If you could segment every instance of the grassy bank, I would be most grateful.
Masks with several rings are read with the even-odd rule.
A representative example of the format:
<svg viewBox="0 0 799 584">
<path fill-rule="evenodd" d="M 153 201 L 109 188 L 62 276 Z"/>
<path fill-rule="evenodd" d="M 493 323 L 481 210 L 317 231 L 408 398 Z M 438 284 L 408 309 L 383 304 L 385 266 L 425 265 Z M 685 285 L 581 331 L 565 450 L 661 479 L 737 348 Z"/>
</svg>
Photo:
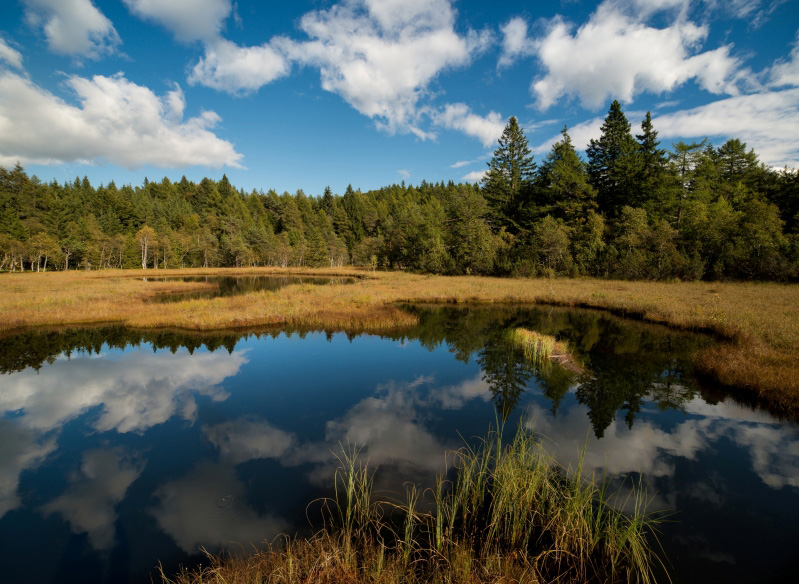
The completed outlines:
<svg viewBox="0 0 799 584">
<path fill-rule="evenodd" d="M 658 521 L 645 512 L 645 494 L 637 487 L 622 500 L 610 496 L 604 486 L 583 477 L 579 466 L 571 470 L 555 463 L 532 433 L 521 426 L 510 444 L 503 444 L 499 433 L 492 433 L 476 448 L 466 448 L 454 453 L 454 479 L 439 478 L 435 489 L 421 492 L 415 485 L 407 486 L 403 501 L 378 500 L 373 496 L 371 471 L 359 462 L 354 451 L 343 454 L 336 478 L 336 499 L 322 502 L 326 528 L 312 538 L 287 540 L 267 551 L 247 555 L 212 557 L 210 567 L 181 573 L 173 580 L 164 575 L 165 584 L 367 583 L 453 583 L 546 582 L 573 583 L 654 582 L 653 567 L 659 561 L 652 548 L 651 532 Z M 423 511 L 425 498 L 431 499 L 428 511 Z M 628 508 L 627 513 L 617 509 L 617 504 Z"/>
<path fill-rule="evenodd" d="M 513 279 L 427 276 L 397 272 L 375 272 L 355 270 L 210 269 L 0 274 L 0 335 L 29 326 L 114 322 L 135 327 L 175 327 L 199 330 L 268 326 L 314 327 L 338 330 L 377 332 L 412 325 L 415 318 L 399 308 L 402 303 L 543 303 L 604 309 L 628 316 L 677 327 L 711 332 L 725 342 L 696 356 L 696 363 L 702 373 L 729 386 L 746 389 L 755 396 L 788 411 L 799 412 L 799 286 L 768 283 L 675 283 L 556 279 Z M 239 296 L 162 304 L 150 302 L 156 294 L 208 286 L 200 283 L 144 282 L 140 277 L 178 275 L 293 274 L 358 275 L 365 279 L 354 285 L 330 286 L 295 285 L 273 292 L 258 292 Z"/>
</svg>

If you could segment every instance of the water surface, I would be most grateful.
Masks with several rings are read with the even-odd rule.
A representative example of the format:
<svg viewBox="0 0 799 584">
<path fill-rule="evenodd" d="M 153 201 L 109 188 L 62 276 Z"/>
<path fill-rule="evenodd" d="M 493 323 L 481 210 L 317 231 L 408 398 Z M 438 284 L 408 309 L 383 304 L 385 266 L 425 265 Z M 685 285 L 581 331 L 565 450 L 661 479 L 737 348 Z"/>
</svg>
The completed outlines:
<svg viewBox="0 0 799 584">
<path fill-rule="evenodd" d="M 0 555 L 6 582 L 147 582 L 159 560 L 167 571 L 200 560 L 199 546 L 213 550 L 272 540 L 277 534 L 308 531 L 308 502 L 328 494 L 340 444 L 362 444 L 380 491 L 396 493 L 407 480 L 427 487 L 445 467 L 444 452 L 482 434 L 499 418 L 513 428 L 520 418 L 539 432 L 562 463 L 573 463 L 585 447 L 585 471 L 643 480 L 649 485 L 654 508 L 673 510 L 672 521 L 663 525 L 661 538 L 675 582 L 792 582 L 798 566 L 795 551 L 799 536 L 799 433 L 795 424 L 736 402 L 719 390 L 699 385 L 689 364 L 692 352 L 710 342 L 707 338 L 625 321 L 598 312 L 552 309 L 498 310 L 420 309 L 420 324 L 415 329 L 385 337 L 304 331 L 213 335 L 133 331 L 118 327 L 27 334 L 0 340 Z M 532 368 L 507 344 L 506 331 L 520 325 L 567 340 L 586 374 L 555 367 Z"/>
<path fill-rule="evenodd" d="M 206 289 L 187 292 L 158 294 L 153 300 L 157 302 L 176 302 L 199 298 L 210 298 L 240 295 L 260 291 L 275 291 L 287 286 L 297 284 L 320 285 L 335 285 L 350 284 L 356 282 L 356 278 L 350 277 L 341 277 L 262 275 L 247 275 L 243 276 L 191 276 L 169 277 L 144 277 L 143 281 L 176 282 L 201 282 L 213 285 Z"/>
</svg>

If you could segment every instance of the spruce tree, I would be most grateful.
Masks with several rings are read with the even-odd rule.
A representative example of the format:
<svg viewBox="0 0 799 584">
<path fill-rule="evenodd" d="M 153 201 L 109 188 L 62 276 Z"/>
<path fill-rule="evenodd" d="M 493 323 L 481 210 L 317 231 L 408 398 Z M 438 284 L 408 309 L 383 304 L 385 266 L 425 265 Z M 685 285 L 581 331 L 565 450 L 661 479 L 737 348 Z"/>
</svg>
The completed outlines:
<svg viewBox="0 0 799 584">
<path fill-rule="evenodd" d="M 634 198 L 636 162 L 636 143 L 630 132 L 630 124 L 622 110 L 619 102 L 614 100 L 601 128 L 602 134 L 598 140 L 591 139 L 586 152 L 588 159 L 588 170 L 591 183 L 597 191 L 597 201 L 602 212 L 611 216 L 616 216 L 624 205 L 634 204 Z"/>
<path fill-rule="evenodd" d="M 529 148 L 528 142 L 515 117 L 511 117 L 498 141 L 498 146 L 488 164 L 489 168 L 483 180 L 484 195 L 491 208 L 496 227 L 505 227 L 513 231 L 519 231 L 521 227 L 523 211 L 529 200 L 532 181 L 536 166 Z"/>
<path fill-rule="evenodd" d="M 573 145 L 566 127 L 562 131 L 563 139 L 554 144 L 544 163 L 539 169 L 535 180 L 540 202 L 544 205 L 545 212 L 568 222 L 584 218 L 590 210 L 596 210 L 595 191 L 589 183 L 585 164 L 579 157 Z"/>
<path fill-rule="evenodd" d="M 667 160 L 665 150 L 659 148 L 660 142 L 657 138 L 658 132 L 654 129 L 651 119 L 651 113 L 648 111 L 641 125 L 642 134 L 637 134 L 637 152 L 638 160 L 637 195 L 632 202 L 636 206 L 642 206 L 652 211 L 658 210 L 663 202 L 663 193 L 670 185 L 667 179 Z"/>
</svg>

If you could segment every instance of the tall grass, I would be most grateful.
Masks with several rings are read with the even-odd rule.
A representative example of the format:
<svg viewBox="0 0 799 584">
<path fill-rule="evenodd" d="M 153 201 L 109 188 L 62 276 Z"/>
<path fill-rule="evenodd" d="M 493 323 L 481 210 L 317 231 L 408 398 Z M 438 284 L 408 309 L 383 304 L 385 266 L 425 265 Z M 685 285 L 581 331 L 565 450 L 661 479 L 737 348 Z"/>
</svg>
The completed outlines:
<svg viewBox="0 0 799 584">
<path fill-rule="evenodd" d="M 404 502 L 377 501 L 372 491 L 373 481 L 367 466 L 358 460 L 358 451 L 351 449 L 341 454 L 334 498 L 325 502 L 329 520 L 325 529 L 309 539 L 298 539 L 249 556 L 211 556 L 211 566 L 193 572 L 183 571 L 173 580 L 179 584 L 218 583 L 264 583 L 357 582 L 470 584 L 494 582 L 547 582 L 570 583 L 601 582 L 654 582 L 653 566 L 658 560 L 650 541 L 658 519 L 646 513 L 646 495 L 639 484 L 632 489 L 631 513 L 614 508 L 607 484 L 583 477 L 581 462 L 575 469 L 561 467 L 547 452 L 535 435 L 521 426 L 509 443 L 503 443 L 501 431 L 492 431 L 475 447 L 465 447 L 454 453 L 452 477 L 439 476 L 435 488 L 422 493 L 416 485 L 409 485 Z M 420 512 L 422 497 L 433 497 L 432 512 Z"/>
<path fill-rule="evenodd" d="M 510 331 L 509 335 L 513 345 L 522 350 L 526 360 L 536 365 L 542 365 L 548 362 L 552 355 L 556 341 L 554 337 L 523 328 L 517 328 Z"/>
</svg>

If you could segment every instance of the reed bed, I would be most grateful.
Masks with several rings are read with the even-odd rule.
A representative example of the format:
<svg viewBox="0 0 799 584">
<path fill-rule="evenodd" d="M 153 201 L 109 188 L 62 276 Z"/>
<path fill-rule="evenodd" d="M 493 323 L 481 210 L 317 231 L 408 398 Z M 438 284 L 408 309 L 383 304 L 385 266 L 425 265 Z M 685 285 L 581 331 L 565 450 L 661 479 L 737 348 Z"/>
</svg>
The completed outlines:
<svg viewBox="0 0 799 584">
<path fill-rule="evenodd" d="M 463 584 L 523 582 L 527 583 L 654 582 L 653 567 L 661 563 L 653 548 L 653 533 L 659 518 L 646 513 L 646 495 L 639 485 L 632 489 L 632 512 L 618 511 L 605 483 L 583 477 L 581 465 L 573 469 L 558 465 L 532 433 L 521 426 L 510 443 L 504 444 L 499 431 L 491 432 L 476 448 L 466 447 L 454 453 L 454 479 L 439 478 L 435 488 L 423 493 L 414 484 L 406 487 L 406 498 L 400 502 L 376 499 L 372 490 L 372 472 L 359 461 L 356 450 L 344 453 L 335 479 L 336 497 L 323 503 L 329 521 L 324 530 L 309 538 L 288 538 L 255 554 L 209 556 L 209 566 L 192 571 L 184 570 L 172 578 L 162 574 L 164 584 L 325 583 L 432 583 Z M 432 512 L 419 511 L 421 498 L 431 497 L 434 503 Z"/>
<path fill-rule="evenodd" d="M 790 413 L 799 413 L 799 285 L 763 283 L 639 282 L 580 279 L 527 279 L 429 276 L 399 272 L 374 272 L 356 269 L 319 269 L 311 270 L 261 268 L 241 269 L 144 270 L 0 274 L 0 335 L 31 326 L 112 322 L 140 328 L 167 327 L 200 330 L 215 330 L 236 327 L 288 326 L 374 332 L 414 325 L 416 319 L 398 307 L 404 303 L 550 304 L 603 309 L 625 316 L 681 328 L 710 332 L 726 342 L 695 357 L 698 369 L 715 381 L 747 390 L 750 394 Z M 290 286 L 275 292 L 256 292 L 241 296 L 160 304 L 149 301 L 158 293 L 194 290 L 207 284 L 142 281 L 143 276 L 250 275 L 291 275 L 354 276 L 363 278 L 358 284 L 343 286 Z"/>
</svg>

